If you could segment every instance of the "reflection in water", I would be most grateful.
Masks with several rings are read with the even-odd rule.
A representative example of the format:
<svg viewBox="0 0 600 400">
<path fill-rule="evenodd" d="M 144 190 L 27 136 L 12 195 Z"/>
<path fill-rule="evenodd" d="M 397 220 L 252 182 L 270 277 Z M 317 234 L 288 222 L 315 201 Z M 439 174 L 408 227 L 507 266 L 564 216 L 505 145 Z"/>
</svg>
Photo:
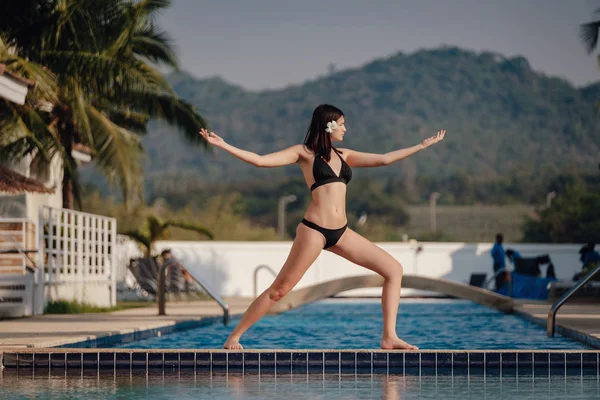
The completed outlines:
<svg viewBox="0 0 600 400">
<path fill-rule="evenodd" d="M 70 369 L 60 373 L 36 370 L 34 374 L 28 374 L 23 371 L 5 370 L 0 373 L 0 391 L 2 399 L 48 399 L 52 398 L 95 399 L 121 398 L 130 400 L 151 398 L 184 400 L 201 398 L 222 399 L 254 398 L 259 399 L 385 399 L 389 400 L 438 398 L 449 399 L 533 399 L 543 398 L 547 400 L 571 397 L 582 399 L 600 399 L 600 382 L 597 376 L 531 375 L 488 376 L 478 375 L 427 375 L 346 374 L 248 373 L 244 374 L 227 372 L 203 373 L 142 372 L 84 371 Z"/>
</svg>

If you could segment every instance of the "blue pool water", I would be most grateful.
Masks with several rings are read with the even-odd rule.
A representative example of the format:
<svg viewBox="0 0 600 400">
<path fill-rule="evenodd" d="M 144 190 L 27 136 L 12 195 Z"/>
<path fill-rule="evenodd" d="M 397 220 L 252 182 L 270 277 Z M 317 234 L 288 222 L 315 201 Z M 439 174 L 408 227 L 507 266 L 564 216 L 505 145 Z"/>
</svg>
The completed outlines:
<svg viewBox="0 0 600 400">
<path fill-rule="evenodd" d="M 59 376 L 40 375 L 32 376 L 18 376 L 14 373 L 10 374 L 0 372 L 0 397 L 7 400 L 26 399 L 44 400 L 49 399 L 125 399 L 129 400 L 146 399 L 176 399 L 180 400 L 197 399 L 221 400 L 226 399 L 382 399 L 445 399 L 449 400 L 476 399 L 498 400 L 503 399 L 536 399 L 555 400 L 568 398 L 585 400 L 600 398 L 600 384 L 596 377 L 572 376 L 514 376 L 508 377 L 472 376 L 403 376 L 381 375 L 286 375 L 264 374 L 260 375 L 208 374 L 187 375 L 181 374 L 132 375 L 128 374 L 101 376 Z"/>
<path fill-rule="evenodd" d="M 505 315 L 500 312 L 468 301 L 452 300 L 420 300 L 401 303 L 397 323 L 397 331 L 400 337 L 422 349 L 568 349 L 575 350 L 586 349 L 584 345 L 561 336 L 548 338 L 543 328 L 513 315 Z M 266 316 L 245 333 L 241 342 L 247 349 L 376 349 L 380 347 L 380 337 L 382 329 L 382 313 L 379 301 L 341 299 L 324 301 L 307 305 L 276 316 Z M 118 347 L 124 348 L 203 349 L 220 348 L 239 319 L 234 319 L 228 327 L 218 323 L 208 326 L 126 344 Z"/>
</svg>

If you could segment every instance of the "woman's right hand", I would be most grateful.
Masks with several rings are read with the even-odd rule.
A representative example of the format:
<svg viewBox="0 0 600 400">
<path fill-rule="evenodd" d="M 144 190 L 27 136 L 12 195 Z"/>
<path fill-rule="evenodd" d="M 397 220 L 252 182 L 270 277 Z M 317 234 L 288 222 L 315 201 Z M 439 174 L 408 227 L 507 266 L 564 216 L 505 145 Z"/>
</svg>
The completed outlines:
<svg viewBox="0 0 600 400">
<path fill-rule="evenodd" d="M 209 132 L 209 131 L 203 128 L 199 132 L 202 137 L 209 143 L 217 147 L 222 147 L 225 143 L 225 141 L 220 137 L 213 132 Z"/>
</svg>

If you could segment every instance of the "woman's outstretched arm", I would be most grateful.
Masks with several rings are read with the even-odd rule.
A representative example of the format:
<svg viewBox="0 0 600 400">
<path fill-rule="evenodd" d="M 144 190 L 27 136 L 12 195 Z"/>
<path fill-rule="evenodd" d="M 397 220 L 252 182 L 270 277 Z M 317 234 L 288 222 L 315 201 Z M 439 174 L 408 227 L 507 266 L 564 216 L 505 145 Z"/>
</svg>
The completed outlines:
<svg viewBox="0 0 600 400">
<path fill-rule="evenodd" d="M 296 163 L 300 157 L 301 145 L 295 145 L 280 151 L 262 156 L 255 153 L 237 148 L 227 143 L 219 136 L 212 132 L 202 129 L 199 134 L 206 139 L 209 143 L 230 153 L 239 159 L 257 167 L 266 167 L 264 168 L 283 166 Z"/>
<path fill-rule="evenodd" d="M 415 146 L 397 150 L 383 154 L 377 154 L 360 152 L 348 149 L 343 149 L 344 152 L 348 152 L 346 159 L 347 164 L 351 167 L 375 167 L 388 165 L 408 157 L 440 141 L 444 138 L 446 131 L 441 129 L 436 135 L 426 139 L 421 143 Z"/>
</svg>

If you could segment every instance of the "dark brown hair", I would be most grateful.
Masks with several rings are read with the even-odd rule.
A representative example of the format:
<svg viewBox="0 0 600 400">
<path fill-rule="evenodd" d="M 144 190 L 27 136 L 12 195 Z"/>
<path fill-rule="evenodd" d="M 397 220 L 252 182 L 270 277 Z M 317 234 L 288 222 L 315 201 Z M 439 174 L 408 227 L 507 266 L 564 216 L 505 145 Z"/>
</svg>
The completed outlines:
<svg viewBox="0 0 600 400">
<path fill-rule="evenodd" d="M 327 161 L 330 161 L 330 155 L 332 146 L 330 133 L 326 131 L 327 123 L 332 121 L 336 121 L 344 115 L 341 110 L 331 105 L 326 104 L 322 104 L 315 108 L 304 142 L 307 148 L 314 152 L 316 156 L 320 156 Z"/>
</svg>

